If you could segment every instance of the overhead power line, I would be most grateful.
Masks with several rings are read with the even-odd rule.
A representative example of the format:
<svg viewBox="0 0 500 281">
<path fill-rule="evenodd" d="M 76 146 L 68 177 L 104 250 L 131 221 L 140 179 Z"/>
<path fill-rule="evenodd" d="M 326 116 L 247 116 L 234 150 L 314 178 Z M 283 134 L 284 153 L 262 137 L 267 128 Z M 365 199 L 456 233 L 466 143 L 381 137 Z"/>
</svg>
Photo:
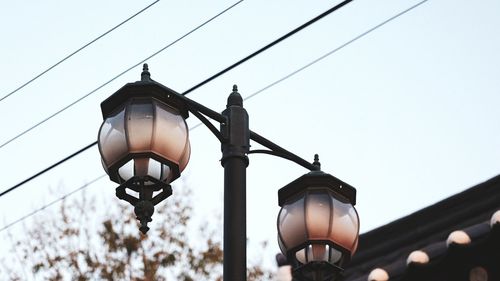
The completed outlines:
<svg viewBox="0 0 500 281">
<path fill-rule="evenodd" d="M 37 75 L 0 99 L 0 102 L 17 92 L 26 86 L 30 84 L 39 78 L 59 65 L 65 61 L 78 53 L 100 39 L 104 37 L 118 28 L 129 21 L 145 11 L 161 0 L 157 0 L 150 4 L 136 13 L 112 28 L 102 34 L 84 45 L 62 59 Z"/>
<path fill-rule="evenodd" d="M 294 29 L 282 36 L 256 51 L 242 59 L 203 81 L 189 89 L 184 92 L 183 95 L 187 94 L 208 83 L 218 77 L 233 69 L 238 66 L 252 58 L 272 47 L 309 26 L 335 11 L 341 8 L 354 0 L 345 0 L 329 9 L 326 11 Z"/>
<path fill-rule="evenodd" d="M 279 79 L 269 84 L 263 88 L 255 92 L 244 98 L 245 101 L 250 99 L 276 85 L 288 79 L 302 71 L 324 59 L 358 40 L 379 28 L 401 16 L 423 4 L 429 0 L 424 0 L 407 9 L 384 21 L 369 29 L 343 44 L 341 45 L 301 67 Z M 31 180 L 52 169 L 66 161 L 74 157 L 97 144 L 97 141 L 90 144 L 74 153 L 60 161 L 52 165 L 31 177 L 8 189 L 0 194 L 0 197 L 26 183 Z M 195 129 L 203 124 L 200 123 L 190 128 L 190 131 Z"/>
<path fill-rule="evenodd" d="M 63 200 L 69 196 L 73 194 L 86 188 L 104 177 L 108 175 L 106 173 L 95 178 L 89 182 L 55 200 L 28 214 L 8 224 L 0 229 L 0 233 L 1 232 L 26 219 L 47 208 L 54 204 Z M 50 170 L 87 150 L 97 144 L 97 141 L 92 143 L 63 159 L 25 180 L 3 192 L 0 195 L 0 197 L 28 182 Z M 188 130 L 191 131 L 195 129 L 200 126 L 195 126 L 191 128 Z"/>
<path fill-rule="evenodd" d="M 8 224 L 1 228 L 0 227 L 0 232 L 1 232 L 24 220 L 49 207 L 55 204 L 56 203 L 61 201 L 75 193 L 82 190 L 96 182 L 106 176 L 106 174 L 104 174 L 97 177 L 95 178 L 89 182 L 85 184 L 65 195 L 57 199 L 26 215 Z"/>
<path fill-rule="evenodd" d="M 339 9 L 353 0 L 346 0 L 336 5 L 312 19 L 263 47 L 226 68 L 211 76 L 182 93 L 184 95 L 185 95 L 217 78 L 232 69 L 252 58 L 296 33 L 324 17 Z M 244 0 L 237 2 L 210 19 L 184 35 L 178 39 L 154 53 L 138 63 L 124 71 L 115 77 L 79 99 L 57 112 L 33 126 L 29 129 L 18 135 L 0 146 L 1 148 L 33 129 L 57 115 L 85 98 L 137 66 L 161 52 L 182 39 L 217 17 L 221 15 L 243 1 Z M 0 197 L 15 189 L 42 174 L 88 149 L 97 144 L 97 142 L 93 142 L 69 156 L 36 174 L 8 189 L 0 194 Z"/>
<path fill-rule="evenodd" d="M 349 3 L 354 0 L 345 0 L 296 28 L 247 56 L 235 63 L 218 72 L 218 73 L 197 84 L 184 92 L 183 91 L 183 96 L 193 91 L 215 79 L 238 66 L 256 56 L 293 35 L 302 30 Z M 174 44 L 203 26 L 224 13 L 243 1 L 243 0 L 235 3 L 215 16 L 166 46 L 122 72 L 92 91 L 85 95 L 58 111 L 22 132 L 4 143 L 0 145 L 0 149 L 20 137 L 58 115 L 71 107 L 115 80 L 141 64 L 152 58 Z"/>
<path fill-rule="evenodd" d="M 28 178 L 8 189 L 0 193 L 0 197 L 1 197 L 22 185 L 23 185 L 28 182 L 61 164 L 87 150 L 97 144 L 97 141 L 94 142 L 84 147 L 70 155 L 59 161 L 48 167 Z"/>
<path fill-rule="evenodd" d="M 223 14 L 242 2 L 245 0 L 240 0 L 222 11 L 216 15 L 204 22 L 185 34 L 144 59 L 133 65 L 106 82 L 96 88 L 78 99 L 37 123 L 0 145 L 0 149 L 22 136 L 58 115 L 81 101 L 125 74 L 131 70 L 157 55 L 191 34 Z"/>
<path fill-rule="evenodd" d="M 349 45 L 353 43 L 379 28 L 408 12 L 428 1 L 429 0 L 424 0 L 399 13 L 386 20 L 367 30 L 350 40 L 330 51 L 317 58 L 303 66 L 288 74 L 259 90 L 244 98 L 244 100 L 247 100 L 276 85 L 288 79 L 302 71 L 319 62 Z"/>
</svg>

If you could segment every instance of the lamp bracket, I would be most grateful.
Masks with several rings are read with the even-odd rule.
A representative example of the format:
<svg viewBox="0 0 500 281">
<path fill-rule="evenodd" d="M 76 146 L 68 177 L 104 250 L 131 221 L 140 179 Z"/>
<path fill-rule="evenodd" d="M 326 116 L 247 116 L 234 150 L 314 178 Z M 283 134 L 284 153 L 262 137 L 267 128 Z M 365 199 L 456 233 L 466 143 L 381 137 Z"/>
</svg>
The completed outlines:
<svg viewBox="0 0 500 281">
<path fill-rule="evenodd" d="M 183 101 L 186 106 L 187 110 L 197 117 L 219 140 L 222 143 L 228 142 L 227 141 L 222 132 L 217 129 L 208 119 L 209 118 L 223 125 L 228 123 L 227 117 L 219 113 L 188 98 L 183 94 L 176 93 L 179 98 Z M 269 153 L 260 151 L 255 153 L 265 153 L 284 158 L 293 162 L 311 171 L 315 171 L 321 169 L 317 166 L 310 163 L 306 160 L 287 150 L 260 135 L 250 130 L 250 139 L 264 146 L 273 152 Z"/>
<path fill-rule="evenodd" d="M 222 134 L 202 113 L 194 108 L 192 108 L 188 106 L 190 112 L 194 115 L 211 131 L 218 139 L 221 143 L 225 142 L 225 140 Z"/>
<path fill-rule="evenodd" d="M 152 220 L 151 217 L 154 212 L 154 206 L 172 195 L 172 189 L 170 185 L 164 182 L 158 180 L 150 176 L 146 176 L 140 177 L 136 176 L 128 180 L 116 188 L 116 196 L 120 199 L 128 202 L 135 207 L 134 211 L 141 224 L 139 229 L 145 234 L 150 228 L 146 225 Z M 139 198 L 132 196 L 126 192 L 127 188 L 139 193 Z M 162 191 L 153 197 L 153 191 L 161 191 Z M 149 185 L 144 185 L 147 182 L 153 183 Z"/>
<path fill-rule="evenodd" d="M 136 203 L 140 200 L 147 200 L 152 201 L 155 205 L 172 195 L 172 189 L 170 185 L 164 182 L 158 180 L 150 176 L 135 176 L 120 185 L 116 189 L 116 195 L 119 199 L 124 200 L 135 206 Z M 139 198 L 134 197 L 126 192 L 126 189 L 129 189 L 139 193 Z M 154 191 L 161 191 L 161 192 L 155 196 L 152 196 Z M 145 185 L 144 182 L 152 182 L 153 184 L 149 185 Z"/>
<path fill-rule="evenodd" d="M 258 149 L 256 150 L 252 150 L 247 153 L 250 154 L 266 154 L 276 156 L 293 162 L 305 168 L 310 170 L 312 169 L 319 170 L 319 167 L 317 167 L 303 159 L 293 154 L 287 153 L 284 151 L 278 150 L 278 151 L 262 149 Z"/>
</svg>

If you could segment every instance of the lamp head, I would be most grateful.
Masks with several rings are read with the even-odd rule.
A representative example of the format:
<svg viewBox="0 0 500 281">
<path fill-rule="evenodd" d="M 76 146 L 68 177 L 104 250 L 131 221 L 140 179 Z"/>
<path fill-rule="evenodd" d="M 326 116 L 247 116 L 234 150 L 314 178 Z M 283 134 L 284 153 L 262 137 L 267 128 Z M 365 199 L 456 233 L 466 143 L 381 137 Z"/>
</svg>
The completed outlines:
<svg viewBox="0 0 500 281">
<path fill-rule="evenodd" d="M 185 120 L 188 116 L 187 108 L 180 94 L 169 88 L 151 79 L 147 64 L 145 64 L 141 76 L 141 80 L 133 83 L 128 83 L 101 103 L 101 109 L 104 120 L 100 128 L 98 136 L 98 144 L 103 167 L 112 181 L 119 183 L 122 190 L 117 190 L 117 195 L 135 206 L 137 201 L 153 201 L 153 192 L 161 190 L 171 194 L 169 183 L 178 178 L 188 163 L 191 150 L 189 140 L 188 128 Z M 130 189 L 140 193 L 140 198 L 136 198 L 126 193 L 125 189 Z"/>
<path fill-rule="evenodd" d="M 301 280 L 320 281 L 328 281 L 333 280 L 340 275 L 343 266 L 349 262 L 356 249 L 359 233 L 359 218 L 354 206 L 356 199 L 356 191 L 353 187 L 329 174 L 319 171 L 314 171 L 300 177 L 278 191 L 279 204 L 282 208 L 278 216 L 278 241 L 282 252 L 291 264 L 294 270 L 294 276 Z"/>
</svg>

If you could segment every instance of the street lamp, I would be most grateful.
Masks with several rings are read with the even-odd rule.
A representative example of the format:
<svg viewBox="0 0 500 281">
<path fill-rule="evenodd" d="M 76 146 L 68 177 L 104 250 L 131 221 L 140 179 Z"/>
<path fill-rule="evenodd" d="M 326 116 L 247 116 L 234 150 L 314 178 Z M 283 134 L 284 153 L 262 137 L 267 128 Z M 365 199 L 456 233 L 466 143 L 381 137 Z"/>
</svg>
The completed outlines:
<svg viewBox="0 0 500 281">
<path fill-rule="evenodd" d="M 178 178 L 188 162 L 190 154 L 190 146 L 188 136 L 188 129 L 184 118 L 188 118 L 188 113 L 174 91 L 150 80 L 148 71 L 144 70 L 141 81 L 133 83 L 128 83 L 102 103 L 101 107 L 104 120 L 99 131 L 98 144 L 103 166 L 111 180 L 120 184 L 116 191 L 117 196 L 135 206 L 135 212 L 141 223 L 140 230 L 145 234 L 148 230 L 147 224 L 151 219 L 155 205 L 172 194 L 169 183 Z M 127 190 L 139 193 L 138 198 L 128 194 Z M 161 192 L 153 197 L 154 192 Z"/>
<path fill-rule="evenodd" d="M 127 84 L 100 104 L 104 120 L 98 135 L 98 143 L 103 166 L 111 180 L 119 184 L 116 190 L 117 197 L 132 204 L 136 215 L 141 224 L 140 229 L 145 234 L 149 229 L 147 225 L 154 211 L 154 206 L 172 194 L 170 183 L 179 177 L 188 162 L 191 150 L 186 122 L 189 112 L 196 116 L 220 141 L 222 153 L 221 163 L 224 168 L 224 249 L 223 280 L 246 281 L 246 169 L 249 163 L 248 155 L 254 153 L 266 153 L 293 161 L 311 171 L 279 190 L 279 204 L 282 208 L 278 220 L 279 246 L 294 269 L 294 277 L 303 280 L 321 281 L 334 280 L 355 251 L 359 230 L 358 216 L 353 206 L 355 202 L 355 189 L 349 185 L 328 174 L 321 172 L 317 155 L 312 164 L 249 129 L 248 115 L 243 106 L 243 101 L 235 85 L 227 101 L 226 109 L 220 114 L 151 79 L 148 66 L 144 64 L 141 80 Z M 250 139 L 268 148 L 261 150 L 250 150 Z M 219 130 L 210 122 L 209 118 L 221 124 Z"/>
<path fill-rule="evenodd" d="M 313 171 L 298 178 L 278 191 L 280 210 L 278 217 L 278 240 L 280 249 L 294 269 L 294 274 L 299 280 L 322 281 L 334 280 L 341 272 L 344 265 L 348 263 L 357 246 L 359 230 L 359 220 L 358 215 L 354 207 L 356 192 L 354 188 L 329 174 L 319 171 Z M 319 165 L 317 155 L 314 164 Z"/>
</svg>

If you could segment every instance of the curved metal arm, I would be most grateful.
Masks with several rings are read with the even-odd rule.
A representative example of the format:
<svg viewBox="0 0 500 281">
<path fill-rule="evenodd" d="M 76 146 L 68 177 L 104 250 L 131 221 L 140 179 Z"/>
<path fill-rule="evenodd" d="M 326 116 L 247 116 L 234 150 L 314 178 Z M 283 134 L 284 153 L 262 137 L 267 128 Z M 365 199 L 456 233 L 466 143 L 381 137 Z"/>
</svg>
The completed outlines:
<svg viewBox="0 0 500 281">
<path fill-rule="evenodd" d="M 291 161 L 311 171 L 320 170 L 319 166 L 317 166 L 289 151 L 256 133 L 250 130 L 250 139 L 264 146 L 270 150 L 255 150 L 249 153 L 264 153 L 280 157 Z M 226 117 L 219 113 L 190 99 L 183 95 L 178 94 L 180 98 L 184 101 L 187 106 L 189 111 L 199 119 L 219 140 L 222 144 L 226 141 L 221 133 L 204 115 L 222 124 L 226 124 L 227 122 Z"/>
<path fill-rule="evenodd" d="M 220 123 L 225 123 L 226 121 L 225 117 L 221 114 L 197 102 L 188 98 L 185 96 L 178 93 L 177 92 L 178 98 L 179 98 L 185 102 L 191 112 L 197 111 Z"/>
<path fill-rule="evenodd" d="M 211 131 L 218 139 L 221 143 L 225 142 L 225 140 L 222 134 L 207 118 L 198 111 L 190 108 L 189 111 L 194 115 Z"/>
<path fill-rule="evenodd" d="M 183 101 L 185 105 L 187 110 L 197 117 L 219 140 L 222 144 L 225 140 L 221 132 L 205 117 L 205 115 L 211 119 L 223 124 L 227 122 L 226 117 L 219 113 L 203 105 L 198 103 L 195 101 L 188 98 L 184 95 L 178 94 L 180 93 L 175 92 L 176 96 Z M 174 90 L 168 89 L 172 92 Z M 166 86 L 159 84 L 164 87 Z"/>
<path fill-rule="evenodd" d="M 252 150 L 247 153 L 249 154 L 267 154 L 279 157 L 293 162 L 303 167 L 312 171 L 315 170 L 319 170 L 319 167 L 312 164 L 301 158 L 297 156 L 292 154 L 292 155 L 279 151 L 267 150 Z"/>
<path fill-rule="evenodd" d="M 284 158 L 293 162 L 311 171 L 315 171 L 320 170 L 320 167 L 311 163 L 291 152 L 283 148 L 269 140 L 252 131 L 250 133 L 250 138 L 260 144 L 270 149 L 271 150 L 253 150 L 248 153 L 263 153 L 272 155 Z"/>
</svg>

